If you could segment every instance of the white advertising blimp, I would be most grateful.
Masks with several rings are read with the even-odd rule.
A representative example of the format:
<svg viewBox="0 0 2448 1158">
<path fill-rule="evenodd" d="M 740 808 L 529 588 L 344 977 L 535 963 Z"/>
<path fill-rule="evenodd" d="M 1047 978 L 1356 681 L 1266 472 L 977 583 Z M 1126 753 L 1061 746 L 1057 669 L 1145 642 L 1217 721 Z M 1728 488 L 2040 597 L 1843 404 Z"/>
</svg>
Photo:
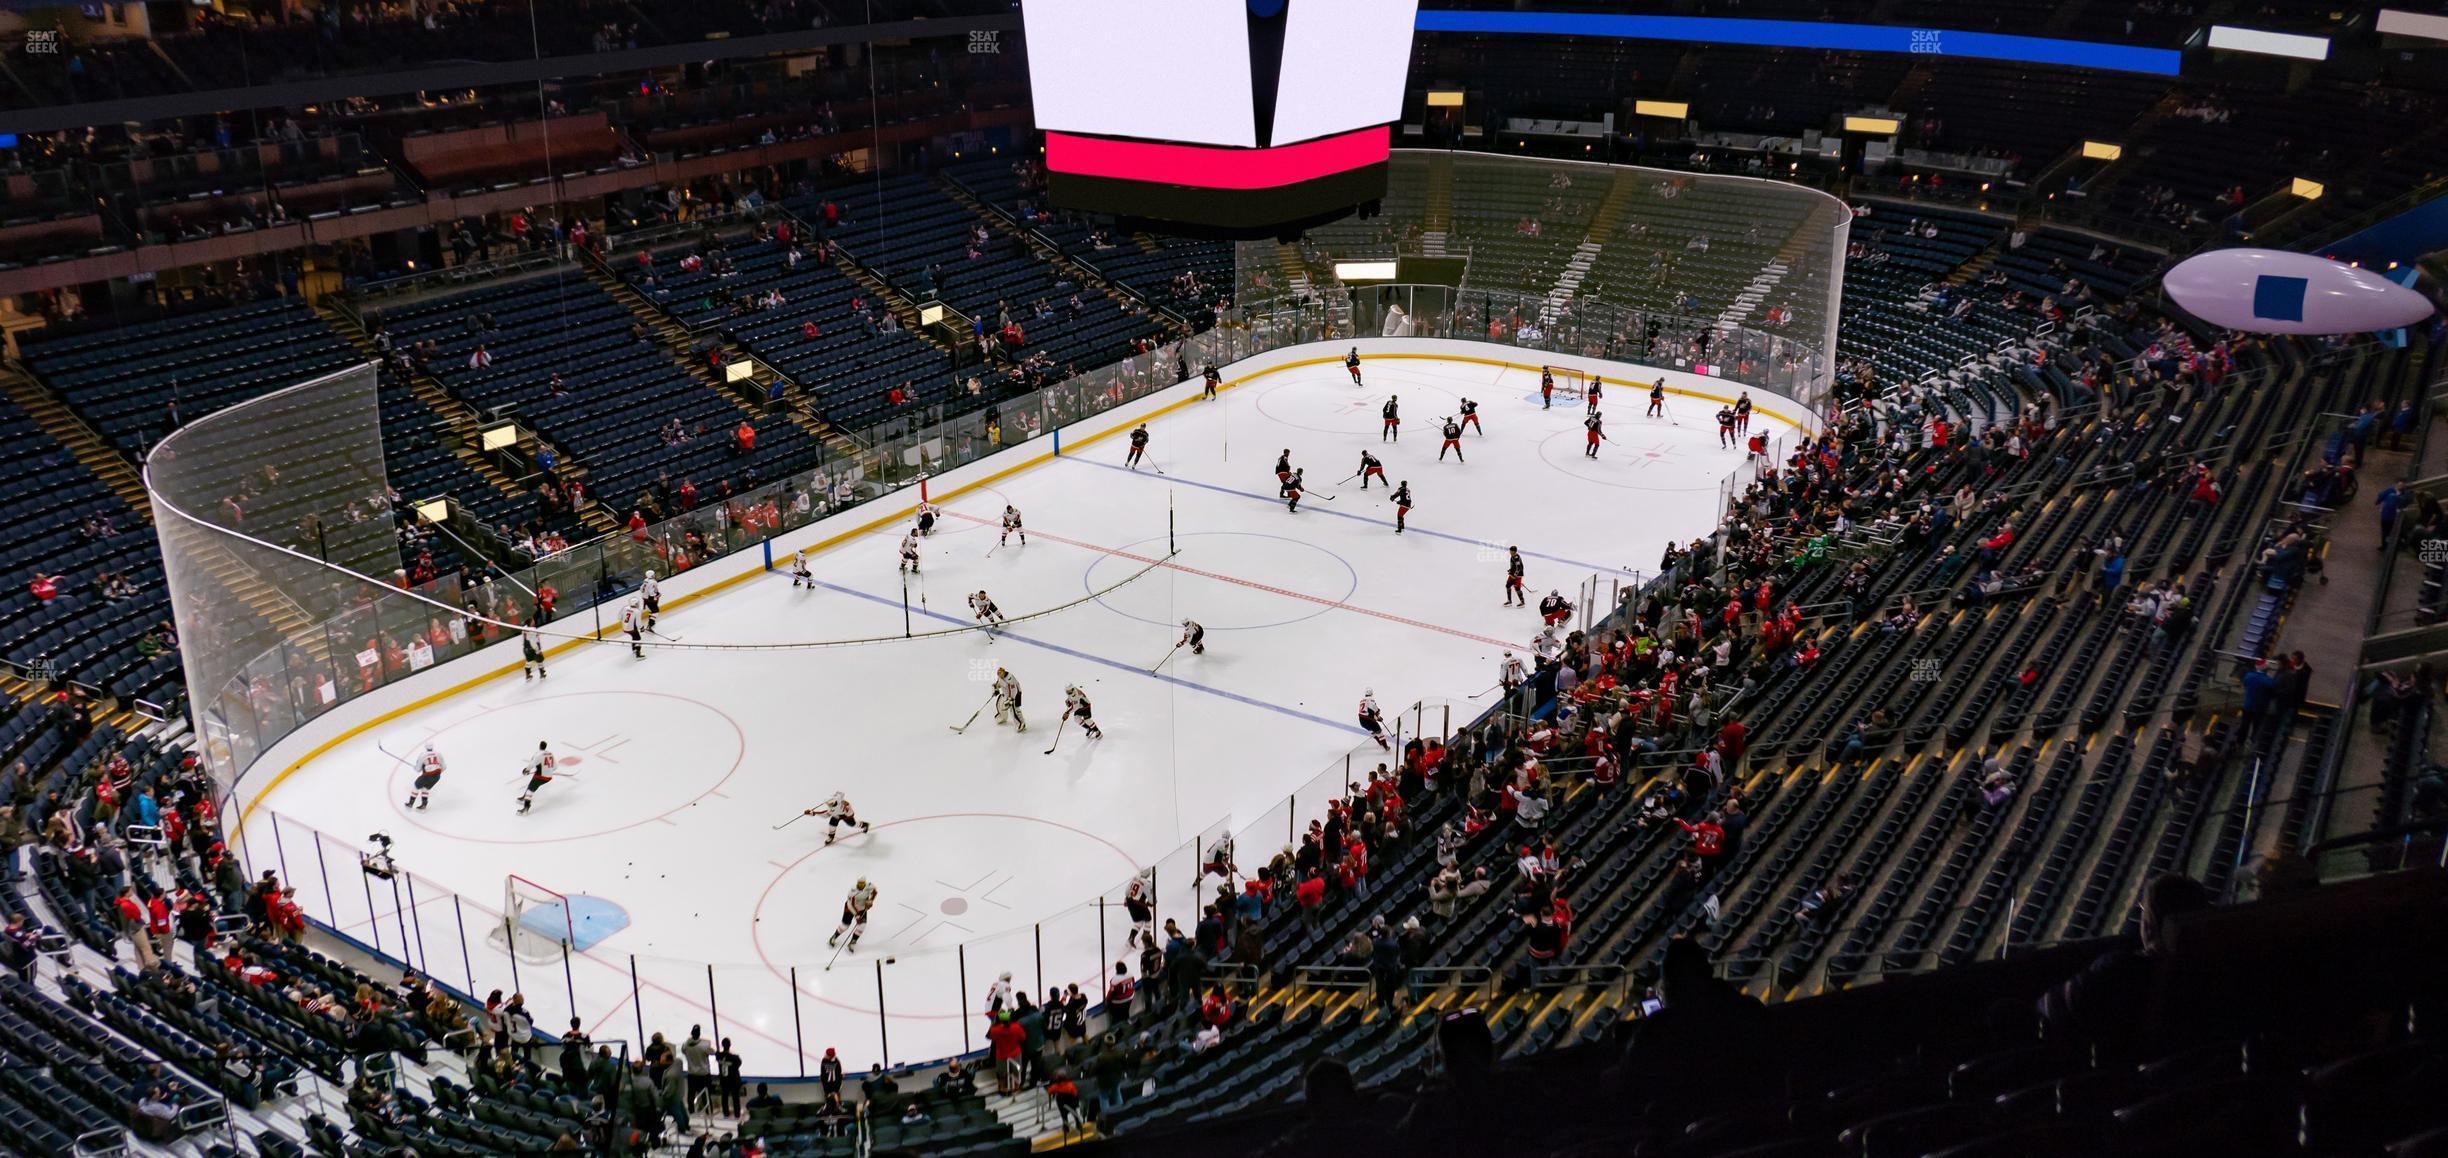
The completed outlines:
<svg viewBox="0 0 2448 1158">
<path fill-rule="evenodd" d="M 2212 324 L 2246 332 L 2315 335 L 2391 330 L 2420 323 L 2435 311 L 2428 297 L 2375 272 L 2310 254 L 2255 248 L 2213 250 L 2180 262 L 2162 278 L 2165 290 L 2183 309 Z"/>
</svg>

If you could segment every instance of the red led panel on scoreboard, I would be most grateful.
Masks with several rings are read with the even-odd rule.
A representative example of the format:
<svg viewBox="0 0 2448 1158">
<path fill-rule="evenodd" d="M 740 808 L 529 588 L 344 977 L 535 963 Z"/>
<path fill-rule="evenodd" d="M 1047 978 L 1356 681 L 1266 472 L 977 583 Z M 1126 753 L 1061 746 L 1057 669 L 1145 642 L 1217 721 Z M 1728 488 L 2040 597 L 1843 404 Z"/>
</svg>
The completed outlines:
<svg viewBox="0 0 2448 1158">
<path fill-rule="evenodd" d="M 1058 206 L 1234 230 L 1333 215 L 1383 194 L 1390 123 L 1399 118 L 1417 0 L 1027 0 L 1022 9 L 1038 127 L 1046 130 L 1050 194 Z"/>
</svg>

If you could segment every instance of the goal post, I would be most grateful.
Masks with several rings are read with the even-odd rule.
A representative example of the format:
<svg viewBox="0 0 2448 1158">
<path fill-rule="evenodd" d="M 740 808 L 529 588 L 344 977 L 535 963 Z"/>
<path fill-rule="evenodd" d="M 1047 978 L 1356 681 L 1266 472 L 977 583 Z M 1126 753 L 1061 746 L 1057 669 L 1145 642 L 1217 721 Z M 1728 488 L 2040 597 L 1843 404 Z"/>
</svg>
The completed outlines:
<svg viewBox="0 0 2448 1158">
<path fill-rule="evenodd" d="M 511 952 L 526 960 L 541 961 L 559 958 L 565 950 L 578 946 L 572 907 L 566 895 L 516 874 L 505 876 L 501 934 Z"/>
<path fill-rule="evenodd" d="M 1588 381 L 1591 376 L 1585 371 L 1570 367 L 1542 365 L 1542 382 L 1552 377 L 1556 396 L 1576 400 L 1586 397 Z"/>
</svg>

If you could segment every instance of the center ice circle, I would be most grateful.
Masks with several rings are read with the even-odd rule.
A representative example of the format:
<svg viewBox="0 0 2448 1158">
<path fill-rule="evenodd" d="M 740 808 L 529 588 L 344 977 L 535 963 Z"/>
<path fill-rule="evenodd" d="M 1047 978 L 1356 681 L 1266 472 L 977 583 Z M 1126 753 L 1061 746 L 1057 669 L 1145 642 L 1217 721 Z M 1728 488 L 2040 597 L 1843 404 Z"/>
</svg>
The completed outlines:
<svg viewBox="0 0 2448 1158">
<path fill-rule="evenodd" d="M 1176 628 L 1182 618 L 1193 618 L 1210 631 L 1247 630 L 1286 626 L 1317 617 L 1357 593 L 1358 572 L 1347 560 L 1323 547 L 1292 538 L 1255 532 L 1197 532 L 1177 537 L 1182 548 L 1173 569 L 1163 570 L 1097 598 L 1099 605 L 1127 618 L 1167 628 Z M 1152 538 L 1125 545 L 1118 553 L 1101 555 L 1083 571 L 1083 590 L 1093 592 L 1146 565 L 1124 555 L 1152 558 L 1161 555 L 1165 539 Z M 1285 617 L 1279 613 L 1287 604 L 1299 613 Z"/>
<path fill-rule="evenodd" d="M 658 821 L 693 806 L 728 780 L 740 767 L 747 746 L 740 726 L 722 710 L 688 697 L 640 690 L 595 690 L 541 696 L 476 714 L 430 733 L 385 737 L 384 743 L 394 755 L 385 790 L 400 823 L 459 841 L 526 845 L 590 839 Z M 430 740 L 448 764 L 429 807 L 411 810 L 402 803 L 414 774 L 404 759 Z M 539 790 L 529 813 L 517 813 L 514 799 L 526 782 L 518 772 L 540 741 L 551 744 L 561 776 Z"/>
</svg>

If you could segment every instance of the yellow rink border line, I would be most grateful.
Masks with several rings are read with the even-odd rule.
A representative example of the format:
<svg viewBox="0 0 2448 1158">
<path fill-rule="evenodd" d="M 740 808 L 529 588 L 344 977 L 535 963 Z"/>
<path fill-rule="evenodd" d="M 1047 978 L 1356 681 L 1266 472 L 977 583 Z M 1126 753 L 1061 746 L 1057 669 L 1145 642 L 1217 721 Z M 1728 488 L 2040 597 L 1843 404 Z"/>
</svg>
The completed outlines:
<svg viewBox="0 0 2448 1158">
<path fill-rule="evenodd" d="M 280 770 L 241 810 L 230 835 L 238 836 L 255 810 L 290 776 L 330 750 L 377 727 L 524 668 L 523 662 L 510 662 L 367 719 L 322 742 Z M 1062 456 L 1051 449 L 925 500 L 939 505 Z M 853 528 L 798 549 L 818 553 L 914 515 L 916 502 Z M 1364 355 L 1365 360 L 1409 359 L 1467 363 L 1538 372 L 1545 367 L 1499 359 L 1429 353 L 1393 352 Z M 1225 381 L 1218 392 L 1288 369 L 1343 363 L 1339 355 L 1283 362 Z M 665 602 L 667 612 L 766 573 L 763 568 L 753 568 Z M 591 642 L 602 642 L 612 626 L 546 648 L 547 658 Z M 1205 399 L 1203 390 L 1147 413 L 1140 421 L 1152 421 Z M 1670 386 L 1666 393 L 1732 404 L 1733 398 Z M 1085 446 L 1127 430 L 1119 424 L 1079 439 L 1074 446 Z M 1804 430 L 1798 420 L 1755 402 L 1754 410 Z"/>
</svg>

